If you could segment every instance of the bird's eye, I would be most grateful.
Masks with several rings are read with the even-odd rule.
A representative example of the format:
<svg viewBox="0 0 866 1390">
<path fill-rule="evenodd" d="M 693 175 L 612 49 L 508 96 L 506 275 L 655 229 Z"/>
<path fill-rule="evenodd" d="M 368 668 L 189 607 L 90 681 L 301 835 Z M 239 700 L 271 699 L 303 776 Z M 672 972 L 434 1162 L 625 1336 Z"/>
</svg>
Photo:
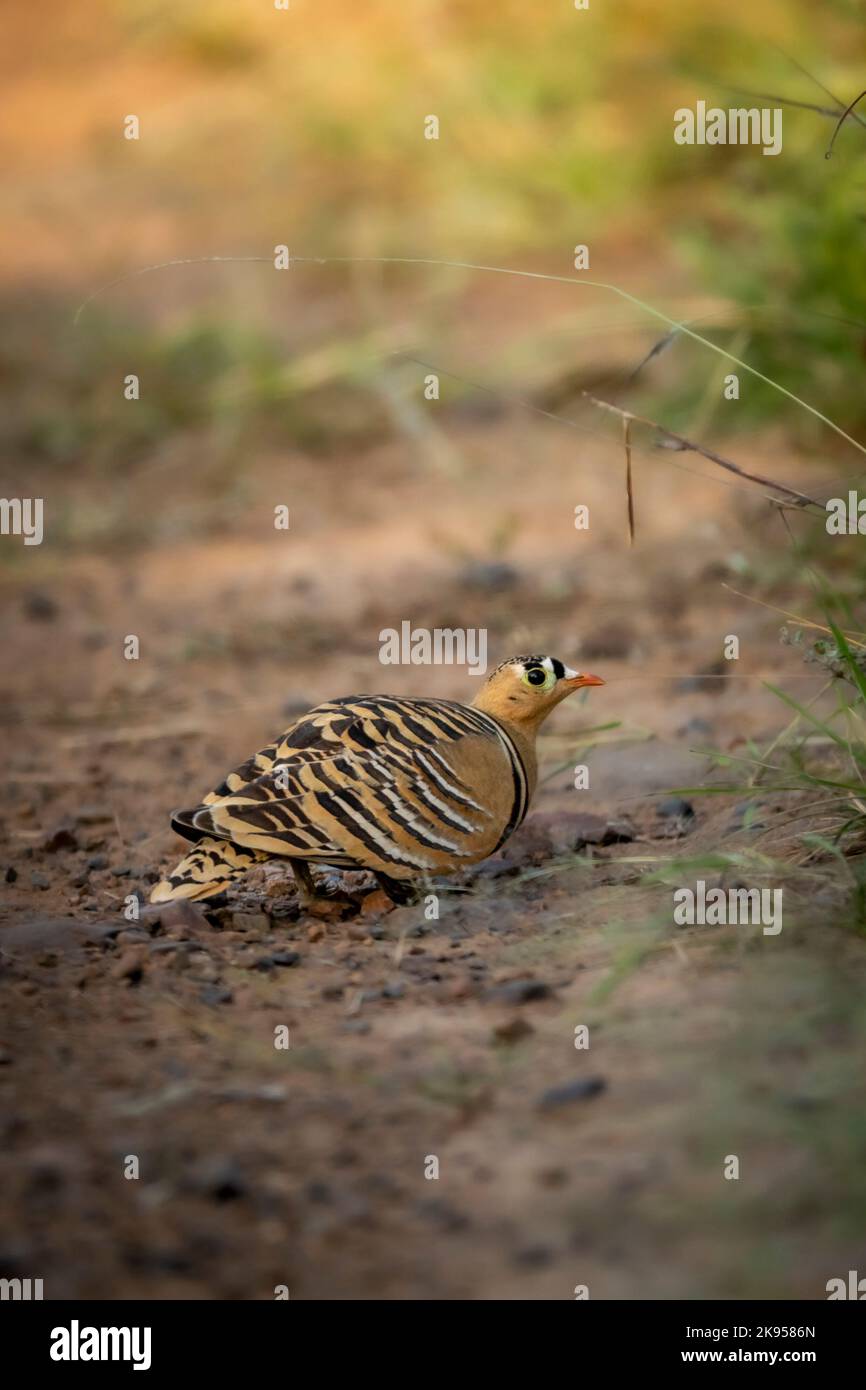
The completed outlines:
<svg viewBox="0 0 866 1390">
<path fill-rule="evenodd" d="M 546 688 L 550 688 L 555 682 L 555 676 L 542 667 L 538 666 L 534 666 L 527 669 L 523 674 L 522 679 L 524 683 L 537 689 Z"/>
</svg>

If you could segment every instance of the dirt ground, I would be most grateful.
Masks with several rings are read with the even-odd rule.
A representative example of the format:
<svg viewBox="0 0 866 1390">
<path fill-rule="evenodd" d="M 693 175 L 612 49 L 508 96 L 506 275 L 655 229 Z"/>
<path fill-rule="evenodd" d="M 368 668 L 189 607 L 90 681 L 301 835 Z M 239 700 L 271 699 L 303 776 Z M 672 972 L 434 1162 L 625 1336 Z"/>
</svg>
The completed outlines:
<svg viewBox="0 0 866 1390">
<path fill-rule="evenodd" d="M 627 546 L 618 456 L 592 439 L 575 442 L 507 408 L 449 420 L 463 464 L 454 474 L 419 465 L 404 440 L 385 441 L 346 460 L 261 455 L 249 461 L 244 495 L 221 534 L 173 540 L 163 521 L 202 494 L 196 476 L 145 467 L 115 485 L 91 482 L 84 504 L 152 518 L 156 540 L 140 546 L 31 551 L 3 574 L 3 712 L 11 783 L 3 808 L 0 1004 L 0 1274 L 45 1279 L 45 1297 L 271 1299 L 280 1285 L 301 1299 L 571 1299 L 582 1284 L 593 1298 L 824 1297 L 825 1281 L 863 1263 L 865 1182 L 863 1118 L 866 956 L 862 938 L 839 923 L 837 884 L 820 877 L 792 889 L 778 938 L 751 927 L 673 927 L 670 883 L 649 878 L 663 861 L 740 848 L 772 856 L 802 829 L 821 829 L 820 809 L 780 796 L 693 798 L 672 809 L 666 794 L 717 776 L 702 749 L 738 750 L 776 735 L 786 720 L 764 677 L 809 698 L 821 684 L 778 640 L 779 616 L 735 597 L 738 553 L 760 558 L 776 541 L 765 504 L 715 478 L 648 459 L 639 470 L 637 545 Z M 307 707 L 332 695 L 384 690 L 472 699 L 474 679 L 456 668 L 382 668 L 378 631 L 408 618 L 417 626 L 485 626 L 493 663 L 521 649 L 544 650 L 603 674 L 609 684 L 556 713 L 541 740 L 542 778 L 531 818 L 502 854 L 459 879 L 438 883 L 439 919 L 414 906 L 391 910 L 359 875 L 345 916 L 300 914 L 289 873 L 259 873 L 208 916 L 176 909 L 127 921 L 123 907 L 180 854 L 167 818 Z M 809 473 L 769 436 L 751 459 L 795 484 Z M 725 634 L 740 635 L 741 660 L 719 664 Z M 291 506 L 291 530 L 273 531 L 273 505 Z M 589 765 L 590 789 L 573 790 L 574 764 Z M 574 530 L 576 504 L 591 506 L 590 531 Z M 140 637 L 140 660 L 123 660 L 126 635 Z M 495 541 L 513 512 L 520 518 L 506 545 Z M 739 1180 L 724 1177 L 730 1155 L 739 1158 Z"/>
</svg>

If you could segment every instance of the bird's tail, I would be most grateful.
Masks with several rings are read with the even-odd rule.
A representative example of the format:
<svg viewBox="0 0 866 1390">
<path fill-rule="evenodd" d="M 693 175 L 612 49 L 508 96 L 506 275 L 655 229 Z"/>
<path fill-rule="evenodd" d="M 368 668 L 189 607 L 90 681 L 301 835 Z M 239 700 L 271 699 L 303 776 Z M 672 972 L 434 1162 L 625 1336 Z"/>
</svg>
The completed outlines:
<svg viewBox="0 0 866 1390">
<path fill-rule="evenodd" d="M 150 894 L 150 903 L 162 903 L 180 899 L 198 900 L 212 897 L 222 892 L 231 882 L 240 878 L 253 864 L 267 861 L 268 855 L 252 849 L 242 848 L 226 840 L 206 836 L 199 840 L 194 848 L 178 863 L 170 874 L 155 885 Z"/>
</svg>

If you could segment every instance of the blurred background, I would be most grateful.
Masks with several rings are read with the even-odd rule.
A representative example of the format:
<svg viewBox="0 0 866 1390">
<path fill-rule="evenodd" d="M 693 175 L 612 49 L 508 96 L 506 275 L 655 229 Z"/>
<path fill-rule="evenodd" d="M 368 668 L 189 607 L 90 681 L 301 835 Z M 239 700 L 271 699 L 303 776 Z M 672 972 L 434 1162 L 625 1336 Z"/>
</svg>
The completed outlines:
<svg viewBox="0 0 866 1390">
<path fill-rule="evenodd" d="M 562 1297 L 588 1278 L 596 1297 L 815 1297 L 863 1251 L 863 1080 L 862 689 L 849 648 L 804 653 L 778 639 L 782 623 L 839 621 L 855 640 L 865 567 L 861 537 L 828 538 L 820 510 L 779 513 L 768 489 L 671 444 L 665 428 L 820 500 L 847 493 L 865 469 L 866 264 L 863 257 L 865 115 L 846 120 L 825 160 L 836 119 L 863 86 L 863 9 L 858 0 L 759 0 L 734 12 L 726 0 L 527 5 L 516 0 L 293 0 L 285 13 L 264 0 L 83 0 L 51 11 L 6 0 L 1 48 L 0 491 L 45 500 L 44 544 L 0 537 L 8 862 L 1 918 L 10 965 L 3 1079 L 12 1099 L 3 1174 L 10 1203 L 3 1270 L 49 1275 L 57 1295 L 260 1297 L 285 1281 L 299 1297 Z M 310 938 L 306 973 L 277 984 L 226 952 L 211 965 L 233 998 L 220 1012 L 196 975 L 120 970 L 116 943 L 69 948 L 56 922 L 103 920 L 174 855 L 167 814 L 317 700 L 372 688 L 471 699 L 474 683 L 455 668 L 381 668 L 378 633 L 407 619 L 417 626 L 486 627 L 492 663 L 521 650 L 549 651 L 610 679 L 591 707 L 564 711 L 543 746 L 542 816 L 573 817 L 572 763 L 592 761 L 592 813 L 631 817 L 623 867 L 599 875 L 531 846 L 509 880 L 465 884 L 407 979 L 400 912 L 378 936 Z M 685 949 L 659 918 L 686 861 L 704 873 L 791 875 L 792 924 L 777 944 L 706 937 Z M 674 111 L 702 100 L 712 107 L 784 107 L 783 150 L 675 144 Z M 604 1098 L 538 1129 L 534 1098 L 572 1075 L 574 1023 L 600 1027 Z M 525 1035 L 487 994 L 529 974 L 557 984 Z M 286 1105 L 268 1107 L 273 1029 L 290 1014 L 302 1031 Z M 636 536 L 629 544 L 622 419 L 584 393 L 644 417 L 632 431 Z M 748 788 L 662 813 L 662 795 L 723 776 Z M 147 1152 L 149 1177 L 133 1200 L 115 1173 L 126 1152 Z M 752 1186 L 719 1181 L 723 1155 L 748 1148 Z M 451 1186 L 431 1198 L 421 1159 L 449 1153 Z M 791 761 L 758 771 L 793 718 Z M 756 370 L 753 375 L 671 325 L 679 322 Z M 844 770 L 806 765 L 834 742 Z M 721 657 L 728 633 L 742 643 L 736 673 Z M 833 804 L 816 804 L 818 776 L 835 778 Z M 140 637 L 141 660 L 122 660 L 126 635 Z M 274 247 L 302 259 L 276 272 Z M 289 507 L 290 530 L 274 529 L 276 506 Z"/>
</svg>

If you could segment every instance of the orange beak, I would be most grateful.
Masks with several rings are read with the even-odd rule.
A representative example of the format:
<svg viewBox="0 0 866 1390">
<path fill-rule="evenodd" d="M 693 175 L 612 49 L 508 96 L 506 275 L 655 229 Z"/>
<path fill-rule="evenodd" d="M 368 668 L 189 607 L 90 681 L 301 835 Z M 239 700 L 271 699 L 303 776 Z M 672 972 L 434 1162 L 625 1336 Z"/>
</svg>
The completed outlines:
<svg viewBox="0 0 866 1390">
<path fill-rule="evenodd" d="M 583 687 L 594 686 L 601 686 L 606 683 L 601 677 L 591 674 L 580 674 L 570 679 L 566 679 L 563 683 L 575 690 Z"/>
</svg>

